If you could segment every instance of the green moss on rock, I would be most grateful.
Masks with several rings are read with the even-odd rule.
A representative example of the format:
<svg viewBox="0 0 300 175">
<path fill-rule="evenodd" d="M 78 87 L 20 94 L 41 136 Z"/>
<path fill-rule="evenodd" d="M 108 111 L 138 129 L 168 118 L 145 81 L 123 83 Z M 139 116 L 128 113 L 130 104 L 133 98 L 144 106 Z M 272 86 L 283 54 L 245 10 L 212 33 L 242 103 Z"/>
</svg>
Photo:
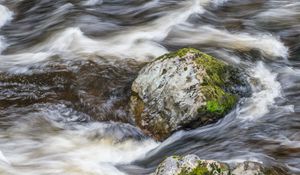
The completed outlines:
<svg viewBox="0 0 300 175">
<path fill-rule="evenodd" d="M 196 55 L 194 54 L 198 54 L 203 53 L 198 50 L 193 48 L 184 48 L 182 49 L 181 49 L 175 52 L 171 52 L 163 55 L 157 58 L 156 60 L 161 60 L 177 57 L 177 56 L 181 58 L 186 56 L 188 53 L 192 54 Z"/>
<path fill-rule="evenodd" d="M 205 167 L 198 165 L 200 166 L 198 166 L 191 171 L 185 170 L 185 169 L 180 172 L 179 175 L 210 175 L 210 171 Z"/>
<path fill-rule="evenodd" d="M 227 84 L 227 77 L 231 72 L 234 68 L 226 64 L 222 61 L 215 58 L 196 49 L 192 48 L 184 48 L 177 51 L 166 54 L 157 59 L 166 59 L 170 58 L 179 57 L 183 59 L 189 59 L 192 57 L 196 65 L 205 69 L 207 75 L 203 78 L 203 82 L 201 88 L 202 91 L 207 101 L 205 106 L 200 108 L 198 111 L 202 114 L 205 113 L 209 115 L 216 115 L 221 116 L 225 115 L 228 111 L 232 109 L 238 100 L 238 96 L 234 94 L 229 93 L 224 90 Z"/>
<path fill-rule="evenodd" d="M 200 114 L 217 115 L 218 117 L 223 116 L 230 110 L 234 107 L 238 100 L 238 96 L 225 91 L 225 88 L 228 84 L 227 76 L 233 72 L 231 71 L 236 69 L 226 64 L 222 61 L 215 58 L 196 49 L 192 48 L 184 48 L 174 52 L 169 53 L 157 58 L 157 60 L 178 57 L 185 59 L 192 57 L 195 63 L 199 66 L 204 68 L 207 75 L 205 76 L 201 85 L 201 89 L 207 101 L 205 106 L 202 107 L 198 110 Z M 230 81 L 236 80 L 234 81 L 239 81 L 238 77 L 234 77 L 237 79 L 230 79 Z M 233 84 L 234 82 L 228 82 Z"/>
<path fill-rule="evenodd" d="M 232 67 L 217 59 L 209 55 L 192 48 L 184 48 L 175 52 L 167 54 L 158 59 L 162 59 L 173 58 L 177 56 L 181 58 L 188 58 L 192 57 L 196 65 L 205 69 L 207 75 L 203 78 L 203 82 L 201 88 L 202 91 L 207 101 L 206 106 L 199 108 L 199 112 L 203 114 L 204 113 L 211 115 L 215 115 L 222 116 L 226 114 L 236 103 L 238 99 L 236 95 L 229 93 L 224 90 L 224 87 L 226 87 L 227 76 Z"/>
<path fill-rule="evenodd" d="M 200 160 L 197 166 L 198 167 L 196 167 L 192 169 L 183 168 L 179 175 L 223 175 L 227 174 L 226 175 L 230 174 L 229 171 L 229 167 L 225 166 L 221 163 L 220 164 L 212 163 L 210 164 L 204 163 Z"/>
<path fill-rule="evenodd" d="M 201 89 L 207 100 L 205 108 L 201 108 L 205 113 L 214 114 L 221 116 L 225 115 L 236 103 L 237 101 L 237 96 L 232 94 L 225 91 L 224 88 L 226 85 L 227 78 L 226 76 L 230 70 L 230 66 L 227 65 L 221 61 L 211 56 L 206 54 L 199 51 L 198 52 L 198 57 L 194 59 L 198 65 L 203 67 L 205 70 L 207 74 L 208 75 L 204 77 L 202 87 Z"/>
<path fill-rule="evenodd" d="M 229 111 L 235 105 L 237 101 L 237 96 L 224 91 L 223 89 L 216 85 L 211 84 L 213 85 L 202 86 L 202 91 L 205 96 L 207 100 L 206 105 L 204 109 L 202 108 L 199 110 L 203 110 L 209 113 L 219 115 L 223 115 Z"/>
<path fill-rule="evenodd" d="M 137 104 L 132 97 L 131 102 L 134 115 L 138 126 L 146 133 L 152 136 L 158 140 L 163 140 L 176 130 L 186 128 L 193 128 L 214 122 L 228 113 L 236 104 L 239 97 L 244 97 L 244 93 L 247 92 L 250 86 L 242 76 L 240 70 L 196 49 L 190 48 L 183 48 L 183 49 L 163 55 L 145 66 L 140 72 L 132 87 L 133 91 L 137 94 L 143 103 L 142 107 L 136 107 Z"/>
</svg>

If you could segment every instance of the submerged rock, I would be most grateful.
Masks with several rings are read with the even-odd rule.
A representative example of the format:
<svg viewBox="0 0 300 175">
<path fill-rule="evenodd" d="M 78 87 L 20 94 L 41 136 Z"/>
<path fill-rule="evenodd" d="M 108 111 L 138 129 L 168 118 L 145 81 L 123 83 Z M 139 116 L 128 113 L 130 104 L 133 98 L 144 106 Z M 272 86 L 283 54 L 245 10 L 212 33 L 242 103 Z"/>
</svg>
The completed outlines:
<svg viewBox="0 0 300 175">
<path fill-rule="evenodd" d="M 159 140 L 163 140 L 175 131 L 184 128 L 193 128 L 213 122 L 226 115 L 237 103 L 239 97 L 249 95 L 250 89 L 249 85 L 238 69 L 231 66 L 211 56 L 191 48 L 185 48 L 173 53 L 166 54 L 158 58 L 154 61 L 148 64 L 140 71 L 138 76 L 132 84 L 131 110 L 135 118 L 136 124 L 146 133 Z"/>
<path fill-rule="evenodd" d="M 165 159 L 157 168 L 153 175 L 277 175 L 282 174 L 275 171 L 274 169 L 266 168 L 260 163 L 247 161 L 240 163 L 232 169 L 230 168 L 228 164 L 212 160 L 201 160 L 198 156 L 194 155 L 187 155 L 183 157 L 177 156 L 172 156 Z"/>
</svg>

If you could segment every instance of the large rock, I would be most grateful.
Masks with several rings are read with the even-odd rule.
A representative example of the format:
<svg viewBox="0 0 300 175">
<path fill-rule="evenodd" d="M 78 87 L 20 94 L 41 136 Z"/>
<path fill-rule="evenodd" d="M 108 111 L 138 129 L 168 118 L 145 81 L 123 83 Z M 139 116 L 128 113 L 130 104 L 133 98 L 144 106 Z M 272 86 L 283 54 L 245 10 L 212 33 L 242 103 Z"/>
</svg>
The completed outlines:
<svg viewBox="0 0 300 175">
<path fill-rule="evenodd" d="M 146 133 L 159 140 L 165 139 L 173 132 L 182 128 L 194 128 L 206 124 L 214 122 L 228 113 L 234 107 L 237 102 L 239 97 L 248 94 L 250 87 L 245 79 L 237 69 L 213 57 L 192 48 L 185 48 L 173 53 L 166 54 L 158 58 L 154 61 L 148 64 L 140 71 L 138 76 L 132 84 L 131 110 L 135 118 L 136 124 Z"/>
<path fill-rule="evenodd" d="M 172 156 L 167 158 L 161 163 L 159 165 L 153 175 L 277 175 L 281 175 L 286 174 L 281 171 L 277 171 L 271 168 L 265 168 L 262 164 L 255 162 L 247 161 L 240 163 L 231 169 L 228 164 L 212 160 L 201 160 L 198 156 L 190 154 L 192 155 L 187 155 L 183 157 L 177 156 Z"/>
</svg>

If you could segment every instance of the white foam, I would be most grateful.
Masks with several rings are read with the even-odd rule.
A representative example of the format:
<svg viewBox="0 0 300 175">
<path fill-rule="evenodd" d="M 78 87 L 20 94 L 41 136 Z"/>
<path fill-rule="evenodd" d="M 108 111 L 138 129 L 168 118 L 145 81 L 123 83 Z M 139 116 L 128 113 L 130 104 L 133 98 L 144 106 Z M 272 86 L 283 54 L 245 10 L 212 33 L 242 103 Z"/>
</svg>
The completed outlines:
<svg viewBox="0 0 300 175">
<path fill-rule="evenodd" d="M 132 27 L 126 30 L 120 32 L 111 37 L 94 38 L 92 39 L 84 35 L 80 28 L 76 27 L 67 28 L 51 36 L 45 41 L 31 48 L 26 48 L 26 50 L 21 50 L 15 55 L 9 56 L 12 58 L 17 57 L 14 62 L 5 60 L 4 58 L 11 59 L 7 57 L 0 58 L 6 66 L 8 61 L 11 66 L 18 65 L 32 64 L 47 58 L 41 57 L 43 59 L 32 59 L 28 56 L 42 53 L 50 55 L 58 54 L 67 59 L 74 58 L 74 54 L 82 59 L 90 59 L 92 55 L 111 59 L 115 58 L 120 59 L 124 59 L 128 58 L 135 59 L 139 61 L 147 61 L 168 52 L 160 43 L 162 41 L 167 37 L 170 32 L 174 27 L 185 23 L 188 18 L 193 14 L 197 13 L 200 14 L 205 12 L 202 6 L 206 5 L 211 0 L 193 0 L 189 1 L 179 2 L 177 9 L 170 11 L 164 11 L 162 17 L 161 17 L 154 21 L 142 26 Z M 101 2 L 94 0 L 83 1 L 85 4 L 90 5 Z M 150 3 L 146 3 L 145 6 L 152 6 L 159 3 L 157 0 Z M 19 59 L 22 57 L 27 60 Z"/>
<path fill-rule="evenodd" d="M 125 128 L 131 126 L 124 124 L 120 124 L 123 128 L 118 132 L 117 128 L 110 130 L 108 129 L 112 127 L 117 126 L 117 124 L 94 122 L 79 124 L 73 121 L 82 117 L 79 113 L 72 110 L 64 105 L 50 105 L 45 104 L 45 106 L 41 106 L 40 111 L 32 112 L 25 115 L 14 121 L 10 121 L 12 126 L 6 130 L 0 132 L 0 145 L 7 158 L 11 163 L 11 165 L 2 167 L 1 170 L 7 173 L 16 174 L 34 175 L 47 174 L 66 174 L 70 175 L 87 174 L 123 175 L 125 174 L 117 169 L 115 165 L 125 164 L 129 164 L 134 161 L 145 156 L 147 152 L 158 146 L 158 143 L 150 139 L 140 141 L 128 138 L 122 141 L 118 140 L 118 135 Z M 3 137 L 8 135 L 10 137 Z"/>
<path fill-rule="evenodd" d="M 7 164 L 10 164 L 6 157 L 4 155 L 0 149 L 0 161 L 1 161 Z"/>
<path fill-rule="evenodd" d="M 13 12 L 12 12 L 6 7 L 2 5 L 0 5 L 0 28 L 5 25 L 5 24 L 13 19 Z"/>
<path fill-rule="evenodd" d="M 39 138 L 43 142 L 39 144 L 33 140 L 29 140 L 22 136 L 22 140 L 19 141 L 15 140 L 10 140 L 10 143 L 3 146 L 6 147 L 11 146 L 15 148 L 14 153 L 7 150 L 9 158 L 12 163 L 11 169 L 7 169 L 1 170 L 10 172 L 14 174 L 27 174 L 36 175 L 59 172 L 58 174 L 66 174 L 70 175 L 85 174 L 125 175 L 115 167 L 117 165 L 124 164 L 128 164 L 137 159 L 142 157 L 150 150 L 156 147 L 156 143 L 152 141 L 137 141 L 129 140 L 122 143 L 114 144 L 113 140 L 105 139 L 94 141 L 80 137 L 79 135 L 72 133 L 61 133 L 63 134 L 48 136 L 44 135 L 45 138 Z M 18 168 L 18 165 L 22 165 L 22 168 Z M 18 148 L 17 144 L 20 144 Z"/>
<path fill-rule="evenodd" d="M 185 22 L 190 15 L 194 13 L 203 13 L 204 11 L 200 3 L 202 1 L 190 1 L 186 2 L 181 2 L 181 7 L 173 11 L 166 11 L 162 17 L 144 26 L 134 27 L 116 34 L 114 37 L 106 37 L 95 39 L 87 38 L 78 27 L 68 28 L 52 36 L 42 43 L 32 48 L 26 49 L 26 52 L 35 53 L 39 52 L 56 53 L 70 53 L 82 55 L 91 54 L 108 57 L 116 57 L 120 59 L 131 58 L 142 61 L 159 56 L 167 52 L 167 51 L 163 46 L 158 43 L 163 40 L 164 40 L 174 26 Z"/>
<path fill-rule="evenodd" d="M 5 174 L 23 174 L 27 175 L 56 174 L 61 174 L 76 175 L 83 174 L 118 175 L 126 175 L 115 167 L 118 165 L 127 164 L 142 158 L 151 150 L 157 147 L 158 143 L 150 139 L 141 141 L 129 138 L 125 138 L 121 141 L 116 139 L 122 130 L 118 131 L 109 129 L 113 125 L 106 123 L 94 122 L 79 124 L 71 121 L 67 122 L 64 115 L 76 117 L 80 117 L 78 113 L 74 113 L 63 105 L 57 105 L 53 107 L 49 106 L 45 106 L 46 110 L 41 109 L 41 112 L 33 112 L 21 117 L 15 121 L 10 121 L 12 126 L 6 130 L 0 131 L 0 146 L 6 158 L 12 164 L 4 166 L 0 163 L 1 171 Z"/>
<path fill-rule="evenodd" d="M 35 63 L 44 61 L 46 60 L 54 54 L 42 52 L 37 52 L 39 53 L 26 53 L 11 55 L 0 55 L 0 63 L 1 61 L 0 68 L 0 72 L 3 71 L 7 71 L 11 73 L 25 73 L 28 69 L 28 67 Z"/>
<path fill-rule="evenodd" d="M 0 5 L 0 28 L 4 26 L 5 24 L 13 19 L 13 12 L 12 12 L 6 7 L 2 5 Z M 6 49 L 8 45 L 6 42 L 4 37 L 2 36 L 0 36 L 0 53 L 1 55 L 2 51 Z"/>
<path fill-rule="evenodd" d="M 254 19 L 260 21 L 264 21 L 268 23 L 271 22 L 275 22 L 278 24 L 282 24 L 280 23 L 286 24 L 286 23 L 290 24 L 291 23 L 296 23 L 294 24 L 298 25 L 297 17 L 300 15 L 299 8 L 300 2 L 291 2 L 287 1 L 285 2 L 273 2 L 272 5 L 274 4 L 277 8 L 271 8 L 261 12 L 254 16 Z M 278 3 L 276 6 L 275 4 L 277 3 Z"/>
<path fill-rule="evenodd" d="M 85 0 L 84 2 L 83 0 L 83 5 L 88 6 L 92 6 L 98 4 L 102 4 L 103 2 L 103 0 Z"/>
<path fill-rule="evenodd" d="M 259 118 L 263 116 L 267 113 L 269 112 L 269 108 L 275 103 L 275 98 L 280 97 L 281 97 L 281 87 L 280 83 L 276 80 L 277 76 L 277 74 L 273 72 L 272 72 L 265 66 L 263 62 L 258 62 L 251 72 L 253 72 L 251 76 L 259 81 L 259 84 L 255 84 L 253 87 L 253 94 L 251 98 L 247 99 L 246 103 L 238 111 L 238 118 L 243 119 L 249 120 L 253 120 Z"/>
<path fill-rule="evenodd" d="M 190 1 L 188 2 L 181 2 L 182 7 L 178 9 L 173 11 L 165 12 L 165 15 L 149 24 L 145 26 L 138 27 L 124 31 L 123 31 L 118 35 L 114 37 L 102 40 L 99 43 L 99 50 L 98 54 L 110 55 L 123 58 L 133 58 L 137 60 L 144 61 L 150 58 L 153 58 L 162 55 L 168 51 L 161 45 L 158 43 L 165 39 L 174 26 L 184 23 L 191 14 L 196 13 L 203 13 L 204 11 L 198 1 Z"/>
<path fill-rule="evenodd" d="M 175 10 L 162 12 L 165 13 L 158 19 L 143 26 L 133 27 L 115 34 L 114 36 L 110 37 L 94 38 L 92 39 L 84 35 L 80 28 L 76 27 L 68 28 L 51 36 L 45 41 L 34 47 L 19 51 L 18 55 L 12 55 L 9 57 L 4 57 L 0 58 L 5 65 L 7 61 L 12 66 L 21 64 L 22 65 L 36 63 L 42 59 L 32 59 L 27 56 L 31 55 L 43 53 L 50 55 L 57 54 L 65 55 L 61 58 L 74 58 L 74 54 L 82 59 L 86 58 L 90 59 L 92 55 L 101 56 L 107 58 L 115 58 L 119 59 L 130 58 L 140 61 L 147 61 L 168 52 L 160 43 L 165 39 L 174 27 L 184 24 L 190 15 L 197 13 L 200 14 L 205 12 L 202 6 L 212 2 L 217 4 L 225 2 L 223 1 L 194 0 L 192 1 L 185 1 L 178 4 L 180 7 Z M 209 26 L 205 26 L 195 29 L 191 26 L 183 32 L 177 34 L 177 36 L 170 40 L 172 44 L 207 44 L 218 45 L 222 47 L 241 50 L 257 49 L 268 55 L 286 57 L 288 54 L 288 49 L 277 39 L 270 35 L 254 36 L 247 34 L 232 34 L 226 31 L 219 30 Z M 3 38 L 1 40 L 0 51 L 5 49 L 6 45 Z M 23 58 L 27 60 L 14 59 L 14 62 L 4 59 L 16 58 Z M 94 3 L 97 1 L 84 1 L 87 2 Z M 151 5 L 158 3 L 156 0 Z"/>
<path fill-rule="evenodd" d="M 245 51 L 252 49 L 260 50 L 260 51 L 271 59 L 274 57 L 281 57 L 286 58 L 288 55 L 288 48 L 284 46 L 284 45 L 277 37 L 270 34 L 265 34 L 253 35 L 246 33 L 230 33 L 229 31 L 221 30 L 217 29 L 212 26 L 202 26 L 197 28 L 190 26 L 186 26 L 181 28 L 181 30 L 177 32 L 175 37 L 168 41 L 172 44 L 176 44 L 180 45 L 185 44 L 189 45 L 196 44 L 206 44 L 214 46 L 220 46 L 218 47 L 233 49 Z"/>
</svg>

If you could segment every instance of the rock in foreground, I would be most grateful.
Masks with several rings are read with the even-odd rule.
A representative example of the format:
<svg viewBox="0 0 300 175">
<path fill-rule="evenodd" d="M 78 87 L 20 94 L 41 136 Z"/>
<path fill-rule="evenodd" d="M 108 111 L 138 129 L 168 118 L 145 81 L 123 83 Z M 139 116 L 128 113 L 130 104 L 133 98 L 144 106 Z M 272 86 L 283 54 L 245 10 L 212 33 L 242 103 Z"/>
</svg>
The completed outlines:
<svg viewBox="0 0 300 175">
<path fill-rule="evenodd" d="M 166 159 L 160 164 L 156 170 L 155 175 L 203 175 L 207 174 L 218 175 L 228 175 L 229 173 L 229 169 L 228 165 L 211 160 L 200 160 L 199 156 L 193 155 L 188 155 L 183 157 L 177 156 L 173 156 Z"/>
<path fill-rule="evenodd" d="M 235 168 L 231 169 L 227 164 L 212 160 L 201 160 L 198 156 L 194 155 L 188 155 L 183 157 L 177 156 L 173 156 L 169 157 L 162 162 L 155 171 L 154 175 L 275 175 L 279 175 L 275 170 L 271 169 L 264 168 L 263 165 L 255 162 L 250 162 L 248 161 L 238 164 Z"/>
<path fill-rule="evenodd" d="M 140 72 L 138 76 L 132 84 L 131 110 L 135 118 L 136 124 L 147 134 L 152 136 L 158 140 L 162 140 L 166 138 L 175 131 L 184 128 L 193 128 L 217 121 L 221 117 L 225 116 L 236 104 L 240 96 L 247 95 L 250 91 L 250 87 L 245 79 L 237 69 L 213 57 L 192 48 L 185 48 L 173 53 L 166 54 L 158 58 L 144 67 Z"/>
</svg>

